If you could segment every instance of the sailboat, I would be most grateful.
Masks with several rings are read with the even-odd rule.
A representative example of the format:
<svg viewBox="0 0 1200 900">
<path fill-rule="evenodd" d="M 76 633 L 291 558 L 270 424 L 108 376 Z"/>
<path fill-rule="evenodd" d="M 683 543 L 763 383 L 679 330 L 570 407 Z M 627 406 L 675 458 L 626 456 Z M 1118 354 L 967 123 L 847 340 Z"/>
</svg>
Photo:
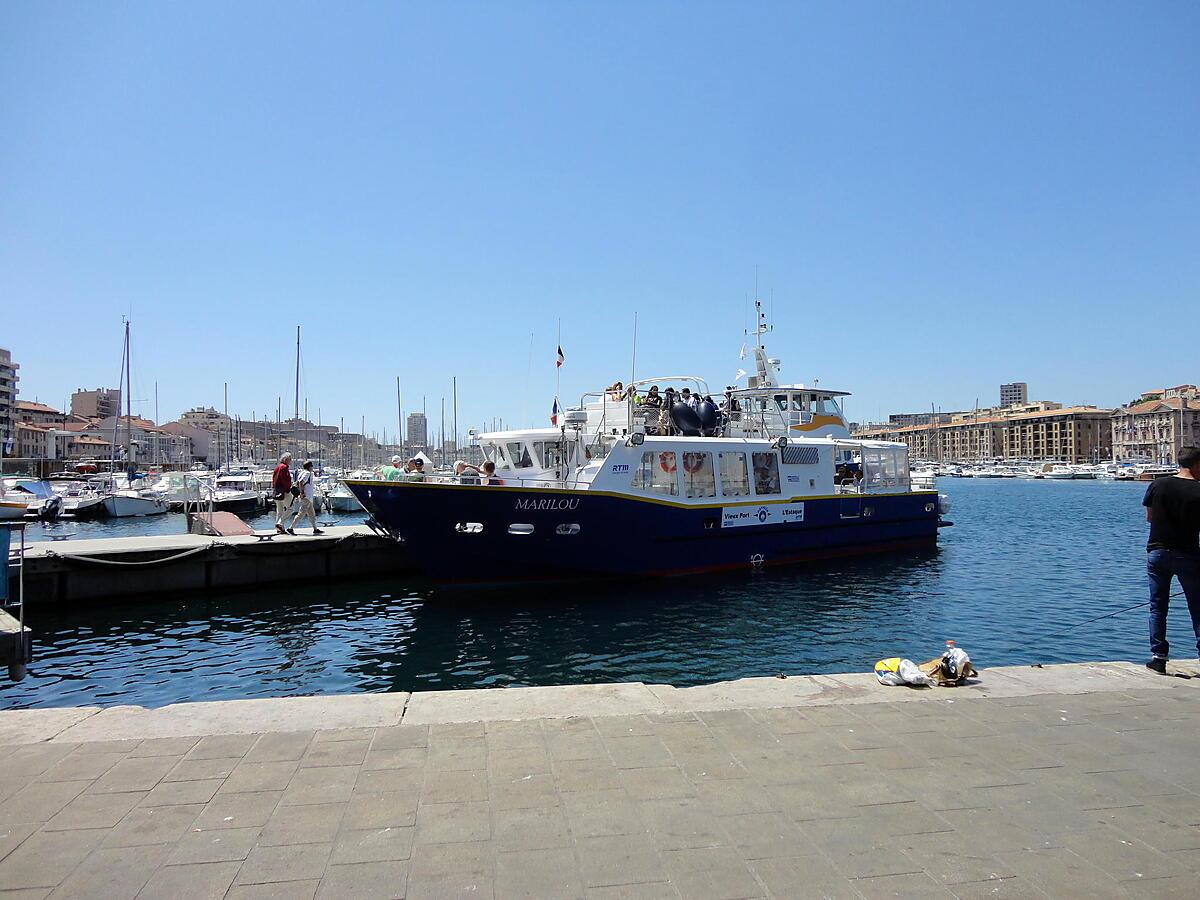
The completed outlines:
<svg viewBox="0 0 1200 900">
<path fill-rule="evenodd" d="M 132 517 L 162 514 L 168 511 L 168 501 L 162 496 L 137 485 L 138 480 L 144 482 L 144 478 L 137 476 L 134 458 L 132 435 L 130 356 L 130 323 L 126 320 L 121 375 L 124 382 L 127 433 L 126 442 L 129 473 L 120 480 L 116 474 L 116 452 L 120 420 L 119 415 L 114 418 L 113 439 L 112 472 L 103 506 L 110 517 Z"/>
</svg>

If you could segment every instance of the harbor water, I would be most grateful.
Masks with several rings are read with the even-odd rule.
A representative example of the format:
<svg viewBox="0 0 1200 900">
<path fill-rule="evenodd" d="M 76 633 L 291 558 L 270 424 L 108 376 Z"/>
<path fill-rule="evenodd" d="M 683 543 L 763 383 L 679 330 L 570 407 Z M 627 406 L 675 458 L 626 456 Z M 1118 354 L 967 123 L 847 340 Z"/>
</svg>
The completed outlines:
<svg viewBox="0 0 1200 900">
<path fill-rule="evenodd" d="M 829 562 L 783 571 L 531 590 L 438 593 L 418 580 L 361 580 L 206 596 L 185 595 L 66 612 L 31 603 L 26 617 L 35 631 L 35 660 L 25 681 L 0 685 L 0 708 L 135 704 L 335 693 L 636 681 L 684 686 L 742 677 L 795 673 L 869 671 L 879 657 L 903 655 L 919 661 L 939 654 L 946 638 L 958 641 L 980 666 L 1113 659 L 1141 660 L 1146 654 L 1146 613 L 1140 609 L 1054 635 L 1071 625 L 1145 600 L 1145 524 L 1140 502 L 1145 484 L 1107 481 L 942 480 L 938 488 L 951 497 L 954 527 L 941 530 L 938 550 Z M 73 526 L 80 537 L 181 530 L 180 516 Z M 1197 655 L 1182 597 L 1172 610 L 1169 634 L 1175 657 Z M 625 546 L 614 533 L 611 553 L 657 552 L 650 548 Z M 363 519 L 361 515 L 336 517 L 341 524 Z"/>
</svg>

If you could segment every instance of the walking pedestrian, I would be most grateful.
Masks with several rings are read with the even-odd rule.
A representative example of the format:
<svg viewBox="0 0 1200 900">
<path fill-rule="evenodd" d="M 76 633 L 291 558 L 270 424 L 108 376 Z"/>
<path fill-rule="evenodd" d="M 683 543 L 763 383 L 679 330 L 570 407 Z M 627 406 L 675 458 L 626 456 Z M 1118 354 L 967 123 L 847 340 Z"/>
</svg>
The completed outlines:
<svg viewBox="0 0 1200 900">
<path fill-rule="evenodd" d="M 287 533 L 294 535 L 294 528 L 297 522 L 303 517 L 307 517 L 311 524 L 314 535 L 324 534 L 317 526 L 315 515 L 314 499 L 315 493 L 315 478 L 313 472 L 313 465 L 312 461 L 306 461 L 298 474 L 295 485 L 300 491 L 297 508 L 290 525 L 287 529 Z"/>
<path fill-rule="evenodd" d="M 272 476 L 272 488 L 276 511 L 275 527 L 278 533 L 285 533 L 283 522 L 293 500 L 291 490 L 293 486 L 290 465 L 292 457 L 290 453 L 286 453 L 281 456 Z"/>
<path fill-rule="evenodd" d="M 1200 448 L 1183 446 L 1178 457 L 1179 472 L 1171 476 L 1157 478 L 1148 487 L 1143 502 L 1150 527 L 1147 562 L 1150 597 L 1149 629 L 1152 658 L 1145 664 L 1158 674 L 1166 674 L 1169 646 L 1166 636 L 1167 617 L 1173 577 L 1178 578 L 1187 602 L 1199 653 L 1200 649 Z"/>
</svg>

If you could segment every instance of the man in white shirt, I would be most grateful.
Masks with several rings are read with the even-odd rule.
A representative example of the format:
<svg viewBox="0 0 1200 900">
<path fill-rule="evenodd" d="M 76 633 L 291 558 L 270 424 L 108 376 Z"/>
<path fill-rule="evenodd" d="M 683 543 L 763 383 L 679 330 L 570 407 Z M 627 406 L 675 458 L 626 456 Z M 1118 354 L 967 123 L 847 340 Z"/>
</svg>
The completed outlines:
<svg viewBox="0 0 1200 900">
<path fill-rule="evenodd" d="M 300 490 L 297 509 L 291 523 L 287 529 L 287 533 L 294 535 L 294 528 L 297 522 L 303 517 L 307 517 L 311 524 L 314 535 L 324 534 L 317 526 L 315 515 L 314 499 L 315 495 L 315 478 L 313 472 L 313 464 L 311 460 L 305 462 L 294 483 Z"/>
</svg>

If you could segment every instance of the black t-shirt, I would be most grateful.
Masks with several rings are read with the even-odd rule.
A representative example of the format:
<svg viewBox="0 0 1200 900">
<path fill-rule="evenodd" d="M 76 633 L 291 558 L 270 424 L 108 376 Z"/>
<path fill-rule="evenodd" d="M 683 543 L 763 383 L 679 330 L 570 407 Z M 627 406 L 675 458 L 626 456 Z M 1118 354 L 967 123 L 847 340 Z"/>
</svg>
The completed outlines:
<svg viewBox="0 0 1200 900">
<path fill-rule="evenodd" d="M 1159 477 L 1149 485 L 1142 504 L 1151 510 L 1151 526 L 1147 550 L 1165 549 L 1188 552 L 1200 552 L 1200 482 L 1175 476 Z"/>
</svg>

